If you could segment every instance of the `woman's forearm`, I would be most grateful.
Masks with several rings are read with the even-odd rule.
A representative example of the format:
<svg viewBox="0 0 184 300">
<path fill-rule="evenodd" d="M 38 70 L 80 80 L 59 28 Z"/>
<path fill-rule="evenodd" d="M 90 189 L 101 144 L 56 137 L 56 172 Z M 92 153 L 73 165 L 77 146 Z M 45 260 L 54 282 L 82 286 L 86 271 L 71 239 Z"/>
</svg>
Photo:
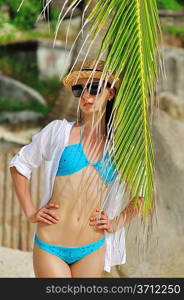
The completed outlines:
<svg viewBox="0 0 184 300">
<path fill-rule="evenodd" d="M 29 190 L 29 181 L 26 177 L 19 173 L 15 167 L 11 167 L 10 170 L 16 193 L 17 197 L 19 201 L 20 205 L 24 212 L 26 217 L 29 219 L 36 211 L 36 209 L 31 197 Z"/>
<path fill-rule="evenodd" d="M 136 207 L 134 207 L 134 198 L 131 200 L 129 205 L 121 212 L 119 216 L 112 220 L 114 229 L 114 231 L 116 231 L 120 229 L 129 223 L 131 220 L 133 218 L 138 214 L 141 208 L 143 201 L 144 198 L 143 197 L 139 197 Z"/>
</svg>

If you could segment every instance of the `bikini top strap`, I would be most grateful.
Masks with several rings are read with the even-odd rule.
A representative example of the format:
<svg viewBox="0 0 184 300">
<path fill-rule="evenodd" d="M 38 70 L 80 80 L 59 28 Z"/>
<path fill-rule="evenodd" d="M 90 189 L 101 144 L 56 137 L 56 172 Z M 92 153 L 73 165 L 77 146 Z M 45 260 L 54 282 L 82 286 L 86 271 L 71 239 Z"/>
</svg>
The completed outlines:
<svg viewBox="0 0 184 300">
<path fill-rule="evenodd" d="M 82 143 L 82 123 L 80 126 L 80 143 Z"/>
</svg>

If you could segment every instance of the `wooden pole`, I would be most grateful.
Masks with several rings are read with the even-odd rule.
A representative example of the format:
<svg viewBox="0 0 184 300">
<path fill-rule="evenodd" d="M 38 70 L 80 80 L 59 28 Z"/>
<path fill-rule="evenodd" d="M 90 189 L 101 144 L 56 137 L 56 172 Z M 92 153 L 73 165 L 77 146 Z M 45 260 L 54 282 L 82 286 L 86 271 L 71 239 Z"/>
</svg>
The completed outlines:
<svg viewBox="0 0 184 300">
<path fill-rule="evenodd" d="M 3 241 L 4 225 L 4 206 L 5 188 L 5 162 L 4 153 L 1 153 L 0 156 L 0 245 L 3 245 Z"/>
<path fill-rule="evenodd" d="M 8 247 L 12 247 L 12 204 L 13 196 L 12 198 L 13 192 L 13 185 L 9 168 L 8 164 L 11 158 L 12 154 L 8 152 L 4 155 L 6 164 L 5 169 L 5 192 L 4 211 L 4 229 L 3 242 L 3 246 Z"/>
</svg>

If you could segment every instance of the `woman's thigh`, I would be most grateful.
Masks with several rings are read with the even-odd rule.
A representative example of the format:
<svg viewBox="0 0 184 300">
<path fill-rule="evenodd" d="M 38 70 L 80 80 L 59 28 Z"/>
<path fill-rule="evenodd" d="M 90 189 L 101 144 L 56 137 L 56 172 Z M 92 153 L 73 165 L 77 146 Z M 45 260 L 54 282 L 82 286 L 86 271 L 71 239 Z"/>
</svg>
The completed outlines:
<svg viewBox="0 0 184 300">
<path fill-rule="evenodd" d="M 105 242 L 100 248 L 89 254 L 83 258 L 76 262 L 70 265 L 70 267 L 73 279 L 74 278 L 86 278 L 90 277 L 93 278 L 97 278 L 102 277 L 103 269 L 104 269 L 105 257 Z"/>
<path fill-rule="evenodd" d="M 44 250 L 43 250 L 35 244 L 34 246 L 33 253 L 33 265 L 35 276 L 35 277 L 40 278 L 55 278 L 59 277 L 60 278 L 72 278 L 70 268 L 68 264 L 58 257 Z"/>
</svg>

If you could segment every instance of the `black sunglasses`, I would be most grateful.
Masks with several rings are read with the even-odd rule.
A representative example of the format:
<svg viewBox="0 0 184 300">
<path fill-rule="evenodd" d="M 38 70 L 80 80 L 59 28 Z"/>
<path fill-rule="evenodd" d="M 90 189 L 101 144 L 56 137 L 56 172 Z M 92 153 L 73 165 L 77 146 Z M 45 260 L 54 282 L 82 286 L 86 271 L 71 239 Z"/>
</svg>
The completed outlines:
<svg viewBox="0 0 184 300">
<path fill-rule="evenodd" d="M 97 95 L 99 85 L 99 81 L 97 82 L 89 82 L 86 87 L 87 90 L 90 95 Z M 84 91 L 84 86 L 86 85 L 78 84 L 77 85 L 73 85 L 72 88 L 73 95 L 76 97 L 80 97 L 81 96 L 83 91 Z M 108 81 L 107 83 L 107 87 L 111 87 L 111 85 Z M 101 92 L 101 87 L 99 90 L 99 95 Z"/>
</svg>

